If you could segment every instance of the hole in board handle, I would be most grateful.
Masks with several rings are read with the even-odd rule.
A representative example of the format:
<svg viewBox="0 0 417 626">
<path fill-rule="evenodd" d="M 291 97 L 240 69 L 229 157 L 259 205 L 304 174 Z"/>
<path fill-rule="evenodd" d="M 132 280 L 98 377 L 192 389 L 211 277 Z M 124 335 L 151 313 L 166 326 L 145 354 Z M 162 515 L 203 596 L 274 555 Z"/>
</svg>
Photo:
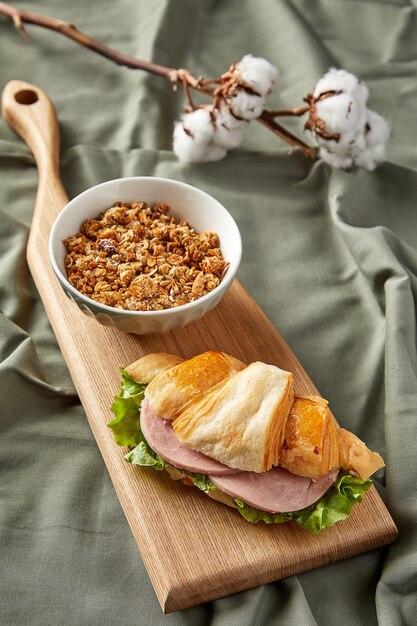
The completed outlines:
<svg viewBox="0 0 417 626">
<path fill-rule="evenodd" d="M 27 89 L 28 90 L 22 90 L 16 93 L 14 97 L 16 101 L 20 104 L 25 105 L 31 105 L 37 102 L 39 98 L 38 99 L 38 95 L 35 91 Z"/>
</svg>

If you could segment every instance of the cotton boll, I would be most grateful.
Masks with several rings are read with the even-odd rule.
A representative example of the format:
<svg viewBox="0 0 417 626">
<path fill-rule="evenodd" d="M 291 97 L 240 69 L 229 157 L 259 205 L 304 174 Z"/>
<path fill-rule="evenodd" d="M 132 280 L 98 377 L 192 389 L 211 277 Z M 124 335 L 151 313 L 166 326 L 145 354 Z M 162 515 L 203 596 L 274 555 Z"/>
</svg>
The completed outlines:
<svg viewBox="0 0 417 626">
<path fill-rule="evenodd" d="M 368 130 L 366 134 L 366 141 L 368 146 L 374 146 L 382 144 L 386 144 L 390 136 L 390 129 L 388 124 L 384 118 L 380 115 L 372 110 L 367 110 L 367 124 Z"/>
<path fill-rule="evenodd" d="M 354 160 L 359 157 L 362 153 L 367 147 L 365 134 L 365 130 L 364 128 L 357 132 L 355 139 L 349 146 L 350 150 L 350 154 L 351 154 Z"/>
<path fill-rule="evenodd" d="M 314 98 L 319 98 L 321 94 L 331 91 L 350 93 L 355 89 L 358 79 L 352 74 L 344 70 L 333 68 L 331 68 L 327 73 L 323 75 L 317 83 L 313 92 Z"/>
<path fill-rule="evenodd" d="M 331 68 L 317 83 L 313 92 L 313 95 L 315 99 L 319 98 L 321 94 L 331 91 L 346 93 L 354 97 L 360 104 L 365 105 L 367 102 L 369 95 L 369 91 L 365 84 L 354 75 L 346 70 Z"/>
<path fill-rule="evenodd" d="M 279 74 L 279 70 L 265 59 L 260 57 L 255 57 L 249 54 L 243 57 L 240 62 L 236 64 L 236 69 L 245 83 L 249 86 L 253 88 L 256 92 L 262 96 L 266 96 L 271 90 Z"/>
<path fill-rule="evenodd" d="M 341 141 L 337 142 L 336 140 L 331 140 L 325 139 L 317 135 L 317 141 L 320 147 L 329 152 L 337 156 L 342 158 L 350 155 L 350 142 L 346 144 L 342 144 Z"/>
<path fill-rule="evenodd" d="M 204 162 L 221 160 L 228 153 L 223 147 L 212 142 L 204 143 L 199 143 L 191 136 L 186 131 L 182 122 L 176 122 L 174 127 L 173 140 L 173 149 L 180 162 L 184 163 L 195 162 Z"/>
<path fill-rule="evenodd" d="M 246 120 L 238 120 L 228 109 L 226 105 L 222 103 L 219 109 L 215 110 L 215 123 L 214 142 L 226 149 L 232 149 L 237 147 L 242 143 L 244 132 L 248 123 Z"/>
<path fill-rule="evenodd" d="M 201 108 L 189 113 L 185 113 L 182 117 L 182 122 L 177 122 L 174 127 L 173 142 L 173 148 L 178 157 L 181 162 L 199 162 L 219 160 L 225 156 L 226 151 L 218 146 L 214 145 L 212 141 L 215 129 L 211 117 L 210 110 Z"/>
<path fill-rule="evenodd" d="M 350 167 L 353 165 L 364 168 L 369 171 L 373 171 L 379 163 L 385 160 L 386 156 L 386 143 L 370 145 L 367 142 L 368 133 L 362 127 L 358 132 L 342 135 L 340 141 L 328 140 L 318 137 L 318 142 L 320 145 L 320 156 L 332 166 L 344 168 Z"/>
<path fill-rule="evenodd" d="M 390 129 L 385 119 L 375 112 L 367 109 L 365 102 L 368 96 L 368 91 L 362 83 L 355 84 L 356 77 L 342 70 L 330 70 L 316 86 L 322 90 L 321 93 L 333 86 L 332 90 L 336 91 L 336 84 L 343 87 L 345 91 L 328 97 L 315 103 L 317 116 L 324 122 L 326 131 L 338 135 L 337 139 L 328 139 L 320 134 L 322 129 L 318 126 L 313 126 L 319 147 L 319 154 L 322 159 L 334 167 L 345 169 L 354 166 L 362 167 L 369 171 L 373 171 L 379 163 L 386 159 L 386 145 L 390 135 Z M 313 116 L 312 121 L 316 123 Z"/>
<path fill-rule="evenodd" d="M 371 153 L 377 162 L 379 163 L 385 160 L 386 158 L 386 144 L 379 144 L 381 145 L 372 146 L 367 149 L 371 152 Z"/>
<path fill-rule="evenodd" d="M 215 143 L 211 143 L 206 146 L 206 150 L 203 157 L 201 160 L 206 162 L 211 161 L 217 161 L 222 159 L 226 156 L 227 152 L 223 147 Z"/>
<path fill-rule="evenodd" d="M 338 155 L 330 151 L 323 147 L 320 147 L 319 152 L 319 156 L 326 162 L 334 167 L 341 169 L 347 169 L 352 167 L 353 161 L 351 157 Z"/>
<path fill-rule="evenodd" d="M 180 162 L 196 162 L 204 160 L 204 156 L 207 149 L 207 144 L 197 143 L 194 138 L 186 133 L 182 122 L 176 122 L 174 126 L 173 141 L 173 149 Z"/>
<path fill-rule="evenodd" d="M 231 106 L 233 113 L 240 118 L 247 120 L 252 120 L 258 118 L 261 114 L 264 108 L 264 98 L 256 95 L 247 93 L 243 90 L 238 90 L 235 95 L 231 97 L 228 101 Z"/>
<path fill-rule="evenodd" d="M 338 142 L 331 140 L 326 140 L 326 144 L 320 144 L 323 145 L 329 150 L 341 156 L 343 155 L 348 156 L 354 159 L 357 156 L 366 148 L 365 134 L 363 129 L 359 129 L 358 131 L 349 133 L 342 134 Z"/>
<path fill-rule="evenodd" d="M 332 150 L 333 148 L 340 151 L 341 150 L 346 151 L 346 146 L 350 143 L 355 140 L 356 135 L 357 131 L 355 131 L 348 133 L 343 133 L 340 137 L 338 142 L 334 139 L 326 139 L 320 135 L 316 135 L 317 143 L 327 149 Z"/>
<path fill-rule="evenodd" d="M 352 150 L 363 150 L 366 146 L 364 131 L 364 127 L 357 130 L 341 134 L 338 142 L 332 141 L 327 142 L 333 147 L 331 149 L 337 153 L 347 153 L 348 151 L 352 152 Z"/>
<path fill-rule="evenodd" d="M 364 106 L 366 106 L 368 101 L 369 95 L 369 91 L 366 85 L 361 80 L 357 80 L 357 83 L 355 88 L 351 93 L 351 95 L 355 97 L 359 103 L 363 105 Z"/>
<path fill-rule="evenodd" d="M 197 144 L 207 144 L 212 139 L 214 132 L 214 127 L 211 118 L 210 111 L 206 109 L 200 108 L 188 113 L 183 114 L 182 119 L 184 128 L 189 131 Z"/>
<path fill-rule="evenodd" d="M 335 156 L 336 159 L 343 161 L 347 159 L 353 160 L 355 150 L 353 148 L 355 140 L 355 134 L 352 140 L 352 137 L 348 143 L 344 143 L 331 139 L 325 139 L 317 135 L 317 139 L 320 149 L 324 152 L 329 153 Z M 347 135 L 351 138 L 352 134 Z M 322 153 L 320 151 L 320 156 Z"/>
<path fill-rule="evenodd" d="M 350 159 L 353 161 L 361 154 L 366 147 L 365 133 L 363 129 L 358 129 L 360 130 L 347 133 L 341 134 L 338 141 L 331 139 L 325 139 L 319 136 L 317 136 L 318 143 L 322 148 L 335 155 L 340 159 Z"/>
<path fill-rule="evenodd" d="M 216 126 L 222 125 L 226 127 L 231 130 L 238 129 L 244 129 L 248 122 L 244 120 L 237 119 L 230 111 L 224 102 L 220 103 L 220 108 L 215 111 L 216 117 Z"/>
<path fill-rule="evenodd" d="M 366 117 L 366 110 L 350 95 L 343 93 L 326 98 L 316 103 L 316 109 L 319 118 L 325 122 L 327 132 L 334 133 L 346 133 L 354 131 L 358 129 L 361 122 L 361 117 L 364 121 Z"/>
<path fill-rule="evenodd" d="M 369 171 L 374 171 L 377 165 L 377 161 L 372 154 L 370 150 L 364 150 L 355 160 L 355 165 L 363 168 Z"/>
<path fill-rule="evenodd" d="M 374 111 L 368 110 L 366 131 L 364 133 L 364 141 L 365 145 L 363 150 L 359 151 L 355 156 L 355 164 L 368 170 L 372 171 L 376 168 L 377 164 L 385 160 L 386 156 L 386 145 L 390 135 L 390 129 L 385 119 Z"/>
<path fill-rule="evenodd" d="M 385 144 L 380 144 L 380 145 L 369 147 L 362 151 L 360 155 L 359 154 L 355 160 L 355 164 L 358 166 L 363 167 L 369 171 L 373 171 L 377 165 L 385 160 L 386 156 L 386 148 Z"/>
<path fill-rule="evenodd" d="M 242 143 L 243 139 L 244 132 L 244 128 L 241 127 L 229 129 L 226 125 L 218 124 L 218 121 L 216 119 L 216 126 L 214 134 L 214 142 L 219 145 L 226 149 L 232 149 L 238 147 Z"/>
</svg>

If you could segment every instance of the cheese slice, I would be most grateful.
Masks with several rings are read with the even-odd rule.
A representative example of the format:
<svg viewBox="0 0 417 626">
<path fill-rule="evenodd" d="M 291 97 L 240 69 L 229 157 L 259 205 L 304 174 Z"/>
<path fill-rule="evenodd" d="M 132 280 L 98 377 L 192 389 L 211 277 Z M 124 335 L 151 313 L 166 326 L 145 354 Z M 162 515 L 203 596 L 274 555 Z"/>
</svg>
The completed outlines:
<svg viewBox="0 0 417 626">
<path fill-rule="evenodd" d="M 195 400 L 220 382 L 246 367 L 246 365 L 234 357 L 221 352 L 206 352 L 163 371 L 152 380 L 146 389 L 145 396 L 154 412 L 161 417 L 168 419 L 175 419 L 181 410 L 191 402 Z"/>
<path fill-rule="evenodd" d="M 244 471 L 263 472 L 278 464 L 283 443 L 286 423 L 293 401 L 293 375 L 272 365 L 256 362 L 220 382 L 208 392 L 185 408 L 173 422 L 174 432 L 182 443 L 209 456 L 230 467 Z"/>
</svg>

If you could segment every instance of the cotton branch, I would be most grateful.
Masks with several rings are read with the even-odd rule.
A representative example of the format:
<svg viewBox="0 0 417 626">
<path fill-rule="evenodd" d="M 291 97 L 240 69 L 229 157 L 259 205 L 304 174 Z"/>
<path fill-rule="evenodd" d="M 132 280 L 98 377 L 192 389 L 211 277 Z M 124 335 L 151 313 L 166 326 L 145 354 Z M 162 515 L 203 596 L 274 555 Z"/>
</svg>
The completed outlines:
<svg viewBox="0 0 417 626">
<path fill-rule="evenodd" d="M 0 1 L 0 13 L 11 19 L 14 24 L 26 41 L 30 41 L 30 37 L 25 29 L 24 24 L 36 25 L 62 34 L 83 46 L 121 66 L 146 71 L 169 80 L 176 87 L 178 83 L 182 85 L 188 103 L 191 108 L 195 108 L 191 97 L 190 88 L 215 98 L 221 98 L 218 85 L 219 79 L 209 79 L 195 78 L 188 70 L 171 68 L 143 60 L 120 52 L 88 36 L 82 32 L 74 25 L 58 19 L 15 7 Z M 301 115 L 308 109 L 303 108 L 269 112 L 265 109 L 257 120 L 294 148 L 298 146 L 306 156 L 313 159 L 317 158 L 317 149 L 308 145 L 294 135 L 273 119 L 278 116 L 289 115 Z M 226 83 L 223 79 L 222 89 Z"/>
<path fill-rule="evenodd" d="M 258 121 L 270 129 L 282 139 L 295 148 L 298 147 L 303 151 L 304 155 L 314 160 L 317 156 L 317 149 L 305 143 L 300 139 L 295 137 L 281 125 L 274 120 L 274 115 L 265 110 L 260 117 Z"/>
</svg>

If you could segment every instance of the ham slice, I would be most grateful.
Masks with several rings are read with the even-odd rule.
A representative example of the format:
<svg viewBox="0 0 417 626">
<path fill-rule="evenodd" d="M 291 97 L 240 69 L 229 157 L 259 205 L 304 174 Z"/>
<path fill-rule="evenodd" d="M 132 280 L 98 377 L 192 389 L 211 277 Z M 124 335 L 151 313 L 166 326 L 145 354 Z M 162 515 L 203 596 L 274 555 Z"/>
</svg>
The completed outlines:
<svg viewBox="0 0 417 626">
<path fill-rule="evenodd" d="M 210 480 L 221 490 L 231 496 L 243 501 L 249 505 L 262 510 L 274 513 L 296 511 L 307 507 L 317 501 L 327 491 L 337 478 L 340 469 L 332 470 L 320 479 L 316 480 L 293 474 L 284 468 L 275 467 L 263 473 L 245 472 L 234 475 L 215 476 L 214 474 L 209 475 Z"/>
<path fill-rule="evenodd" d="M 240 473 L 240 470 L 233 469 L 203 454 L 192 449 L 181 443 L 174 433 L 171 420 L 162 418 L 155 414 L 148 402 L 145 398 L 141 410 L 140 422 L 141 428 L 146 440 L 152 449 L 165 460 L 176 467 L 197 473 L 208 474 L 215 476 L 222 476 L 236 473 Z"/>
</svg>

